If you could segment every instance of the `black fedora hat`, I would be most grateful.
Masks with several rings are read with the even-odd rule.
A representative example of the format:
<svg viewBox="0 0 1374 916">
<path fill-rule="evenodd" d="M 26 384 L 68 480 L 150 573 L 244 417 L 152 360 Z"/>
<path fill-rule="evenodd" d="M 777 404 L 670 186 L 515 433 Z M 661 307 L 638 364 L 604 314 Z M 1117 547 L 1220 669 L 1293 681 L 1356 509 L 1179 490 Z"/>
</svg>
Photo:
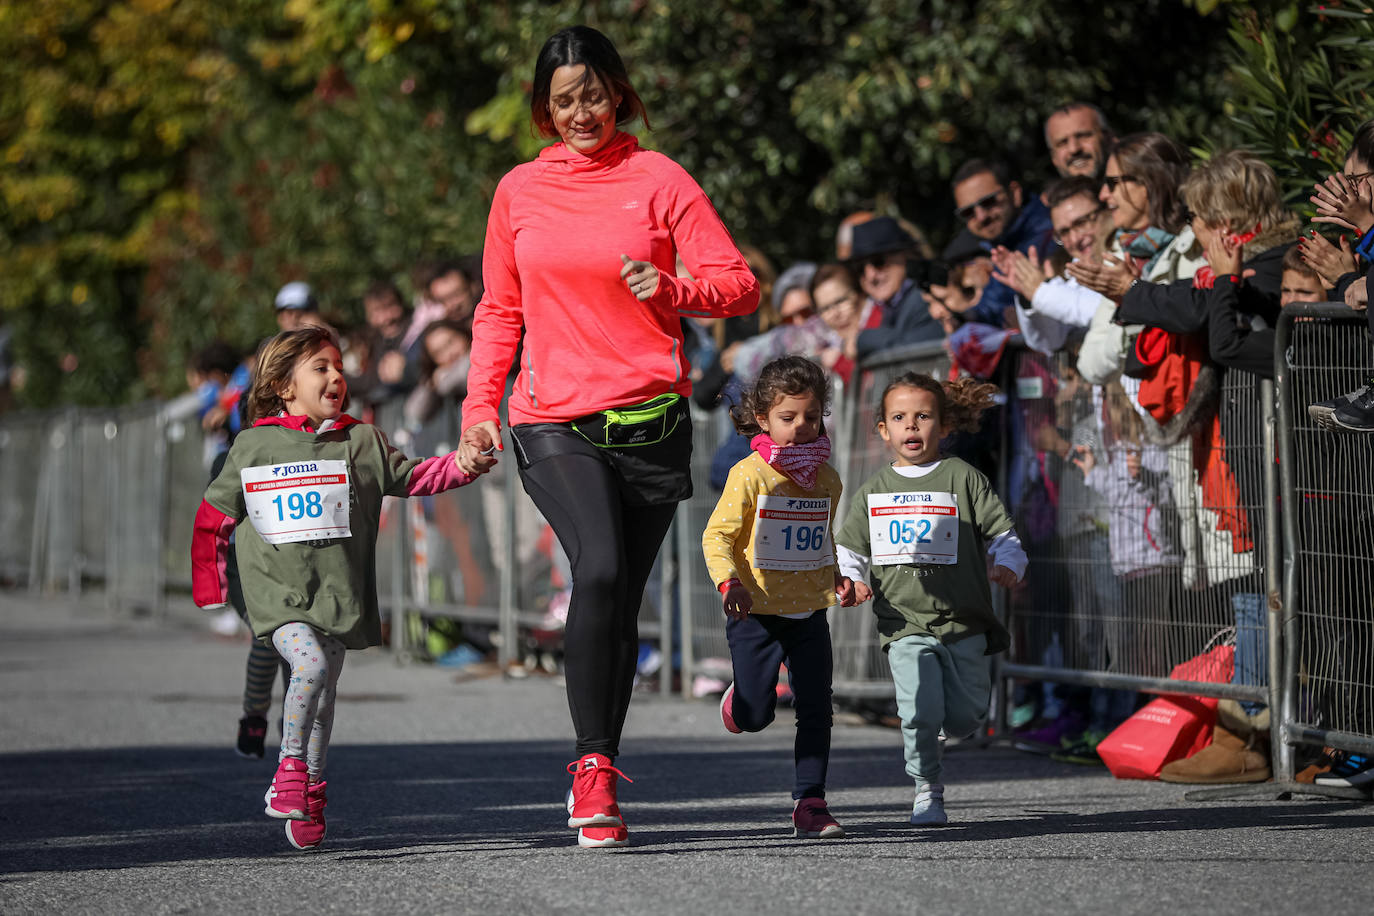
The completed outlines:
<svg viewBox="0 0 1374 916">
<path fill-rule="evenodd" d="M 868 221 L 854 226 L 850 262 L 860 262 L 874 256 L 912 250 L 917 243 L 892 217 L 877 217 Z"/>
</svg>

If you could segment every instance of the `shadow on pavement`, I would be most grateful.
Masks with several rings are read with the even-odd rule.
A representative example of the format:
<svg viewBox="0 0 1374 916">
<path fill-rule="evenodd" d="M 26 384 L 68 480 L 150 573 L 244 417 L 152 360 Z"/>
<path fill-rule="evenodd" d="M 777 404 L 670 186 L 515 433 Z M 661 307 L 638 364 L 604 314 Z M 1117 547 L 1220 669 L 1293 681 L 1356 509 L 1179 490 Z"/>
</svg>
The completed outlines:
<svg viewBox="0 0 1374 916">
<path fill-rule="evenodd" d="M 283 839 L 281 823 L 264 817 L 261 799 L 274 769 L 273 761 L 240 760 L 226 747 L 149 747 L 0 754 L 0 874 L 131 867 L 209 859 L 234 860 L 297 855 Z M 575 849 L 563 817 L 568 744 L 561 742 L 458 742 L 451 743 L 335 746 L 330 759 L 329 837 L 322 851 L 360 860 L 470 851 Z M 687 848 L 770 846 L 787 840 L 791 759 L 785 751 L 745 747 L 746 740 L 659 739 L 622 759 L 636 784 L 619 784 L 635 834 L 635 852 L 668 852 Z M 838 812 L 850 833 L 870 841 L 984 841 L 1055 834 L 1266 827 L 1275 829 L 1350 828 L 1374 826 L 1374 816 L 1343 815 L 1348 806 L 1279 804 L 1078 814 L 1008 805 L 996 806 L 1014 816 L 1001 818 L 982 801 L 965 808 L 981 819 L 931 832 L 902 827 L 893 810 L 846 805 Z M 908 791 L 898 747 L 836 747 L 831 766 L 832 792 L 889 788 L 895 800 Z M 1021 779 L 1092 777 L 1107 785 L 1101 770 L 1069 770 L 1037 758 L 993 751 L 958 756 L 959 783 L 1003 783 Z"/>
</svg>

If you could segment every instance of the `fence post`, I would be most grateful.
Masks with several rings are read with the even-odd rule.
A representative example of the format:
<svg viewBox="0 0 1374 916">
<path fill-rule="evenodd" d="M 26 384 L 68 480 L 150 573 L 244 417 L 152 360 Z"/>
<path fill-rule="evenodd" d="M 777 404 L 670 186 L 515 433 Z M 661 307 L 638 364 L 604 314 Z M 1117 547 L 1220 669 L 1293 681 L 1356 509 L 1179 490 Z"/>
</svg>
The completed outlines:
<svg viewBox="0 0 1374 916">
<path fill-rule="evenodd" d="M 681 574 L 676 547 L 676 532 L 678 521 L 676 512 L 665 540 L 666 549 L 660 547 L 660 583 L 658 601 L 660 624 L 660 651 L 662 658 L 660 665 L 660 695 L 666 699 L 672 692 L 673 663 L 672 656 L 673 632 L 673 586 Z"/>
<path fill-rule="evenodd" d="M 1280 500 L 1278 476 L 1279 470 L 1275 383 L 1267 379 L 1261 381 L 1263 452 L 1265 461 L 1264 494 L 1266 509 L 1265 539 L 1267 559 L 1265 571 L 1267 620 L 1266 632 L 1268 668 L 1271 752 L 1274 779 L 1278 782 L 1290 782 L 1294 776 L 1293 749 L 1284 739 L 1281 720 L 1287 685 L 1283 675 L 1286 640 L 1283 631 L 1282 569 L 1284 565 L 1284 547 L 1280 529 L 1281 519 L 1278 509 L 1284 501 Z M 1286 347 L 1275 348 L 1282 352 Z"/>
<path fill-rule="evenodd" d="M 690 551 L 694 549 L 690 535 L 689 526 L 682 514 L 690 511 L 684 503 L 679 503 L 679 510 L 675 515 L 676 541 L 679 568 L 678 585 L 681 630 L 680 641 L 682 655 L 681 664 L 682 675 L 681 694 L 684 699 L 691 699 L 695 665 L 691 605 L 691 588 L 686 571 L 692 568 Z M 695 549 L 700 549 L 699 545 L 695 545 Z"/>
<path fill-rule="evenodd" d="M 518 629 L 516 620 L 515 575 L 517 560 L 516 542 L 519 535 L 515 505 L 518 497 L 517 484 L 518 472 L 512 467 L 505 475 L 504 521 L 506 534 L 504 546 L 503 568 L 500 575 L 498 631 L 500 635 L 498 650 L 498 662 L 503 673 L 507 671 L 512 661 L 518 659 L 517 651 Z"/>
</svg>

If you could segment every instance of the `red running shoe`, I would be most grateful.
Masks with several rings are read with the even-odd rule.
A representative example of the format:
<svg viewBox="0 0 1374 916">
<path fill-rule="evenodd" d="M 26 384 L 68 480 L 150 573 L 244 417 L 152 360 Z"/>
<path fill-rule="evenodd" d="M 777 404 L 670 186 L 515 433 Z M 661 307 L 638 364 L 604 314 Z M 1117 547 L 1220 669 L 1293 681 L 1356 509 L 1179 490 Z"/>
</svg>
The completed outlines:
<svg viewBox="0 0 1374 916">
<path fill-rule="evenodd" d="M 266 805 L 265 812 L 268 816 L 281 819 L 308 820 L 306 793 L 308 774 L 306 762 L 300 758 L 286 757 L 280 763 L 264 799 Z"/>
<path fill-rule="evenodd" d="M 794 837 L 803 838 L 836 839 L 845 837 L 844 831 L 830 814 L 825 801 L 819 798 L 809 797 L 798 800 L 792 816 L 794 827 Z"/>
<path fill-rule="evenodd" d="M 725 691 L 722 697 L 719 709 L 722 722 L 728 732 L 736 734 L 742 733 L 742 729 L 735 723 L 732 712 L 732 706 L 734 691 L 734 683 L 732 682 Z"/>
<path fill-rule="evenodd" d="M 629 845 L 627 828 L 623 825 L 616 827 L 583 827 L 578 830 L 578 846 L 584 848 L 621 848 Z M 567 805 L 570 815 L 573 809 L 573 797 L 570 789 L 567 799 Z"/>
<path fill-rule="evenodd" d="M 629 782 L 633 782 L 611 763 L 611 759 L 601 754 L 587 754 L 581 760 L 569 763 L 566 770 L 574 776 L 568 822 L 568 827 L 624 827 L 616 797 L 616 779 L 621 776 Z"/>
<path fill-rule="evenodd" d="M 293 847 L 302 850 L 314 848 L 320 845 L 325 836 L 326 830 L 324 812 L 327 802 L 325 790 L 327 783 L 322 781 L 308 785 L 306 792 L 306 801 L 308 820 L 288 820 L 285 825 L 286 837 Z"/>
</svg>

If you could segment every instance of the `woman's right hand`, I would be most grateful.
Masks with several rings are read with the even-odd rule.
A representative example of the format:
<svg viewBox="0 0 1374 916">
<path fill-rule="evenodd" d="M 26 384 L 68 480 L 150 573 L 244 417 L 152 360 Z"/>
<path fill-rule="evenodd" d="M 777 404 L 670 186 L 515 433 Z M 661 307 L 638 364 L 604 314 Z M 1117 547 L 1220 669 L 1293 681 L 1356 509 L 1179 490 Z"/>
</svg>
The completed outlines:
<svg viewBox="0 0 1374 916">
<path fill-rule="evenodd" d="M 482 421 L 467 428 L 462 434 L 458 448 L 458 464 L 461 469 L 470 474 L 482 474 L 499 462 L 495 453 L 504 450 L 498 423 L 494 421 Z"/>
</svg>

